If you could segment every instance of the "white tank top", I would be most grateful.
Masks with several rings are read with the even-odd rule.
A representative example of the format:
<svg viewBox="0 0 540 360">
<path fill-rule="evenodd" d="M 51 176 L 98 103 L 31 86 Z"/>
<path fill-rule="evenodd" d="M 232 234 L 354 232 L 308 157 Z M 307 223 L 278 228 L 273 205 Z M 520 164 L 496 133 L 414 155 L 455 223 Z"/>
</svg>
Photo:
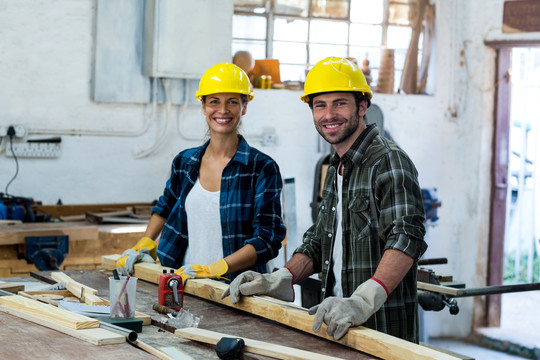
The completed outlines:
<svg viewBox="0 0 540 360">
<path fill-rule="evenodd" d="M 184 257 L 183 265 L 190 264 L 209 264 L 223 258 L 223 250 L 222 235 L 220 213 L 220 191 L 212 192 L 204 189 L 198 178 L 190 192 L 186 195 L 185 207 L 187 215 L 188 234 L 189 236 L 187 250 Z"/>
<path fill-rule="evenodd" d="M 338 172 L 337 177 L 337 182 L 338 202 L 336 206 L 336 227 L 335 238 L 332 257 L 333 263 L 333 271 L 335 279 L 335 283 L 333 289 L 333 294 L 334 296 L 342 298 L 343 294 L 341 282 L 341 275 L 343 260 L 343 252 L 342 241 L 343 237 L 342 222 L 342 206 L 343 198 L 342 200 L 343 177 Z"/>
</svg>

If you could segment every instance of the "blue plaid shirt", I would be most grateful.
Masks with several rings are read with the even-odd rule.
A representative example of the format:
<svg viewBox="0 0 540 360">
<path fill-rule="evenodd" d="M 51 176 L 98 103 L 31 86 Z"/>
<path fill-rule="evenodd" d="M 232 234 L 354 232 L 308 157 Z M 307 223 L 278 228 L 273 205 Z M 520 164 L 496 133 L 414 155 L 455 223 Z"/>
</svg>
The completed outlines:
<svg viewBox="0 0 540 360">
<path fill-rule="evenodd" d="M 221 180 L 220 201 L 220 211 L 223 247 L 223 257 L 228 256 L 247 244 L 251 244 L 257 251 L 257 263 L 249 269 L 266 274 L 266 262 L 277 256 L 286 232 L 282 219 L 280 197 L 282 186 L 282 179 L 278 166 L 273 159 L 256 149 L 249 146 L 243 137 L 239 135 L 240 141 L 236 154 L 223 171 Z M 176 268 L 183 266 L 183 258 L 188 245 L 187 215 L 185 209 L 186 197 L 198 178 L 201 159 L 208 145 L 207 141 L 203 146 L 185 150 L 178 154 L 172 162 L 171 176 L 167 182 L 164 192 L 151 211 L 166 219 L 159 243 L 157 252 L 161 265 Z M 234 278 L 239 274 L 234 272 L 230 277 Z"/>
</svg>

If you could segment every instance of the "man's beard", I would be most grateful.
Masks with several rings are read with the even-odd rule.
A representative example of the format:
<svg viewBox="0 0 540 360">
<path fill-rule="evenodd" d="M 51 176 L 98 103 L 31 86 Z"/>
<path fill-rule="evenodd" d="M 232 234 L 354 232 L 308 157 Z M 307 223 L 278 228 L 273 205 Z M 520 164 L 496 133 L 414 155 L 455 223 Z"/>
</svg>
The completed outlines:
<svg viewBox="0 0 540 360">
<path fill-rule="evenodd" d="M 357 129 L 359 125 L 360 118 L 358 113 L 354 113 L 354 115 L 350 118 L 349 118 L 347 122 L 343 123 L 342 127 L 339 132 L 333 134 L 329 134 L 324 131 L 323 125 L 315 124 L 316 129 L 323 138 L 329 143 L 333 145 L 338 144 L 348 139 Z"/>
</svg>

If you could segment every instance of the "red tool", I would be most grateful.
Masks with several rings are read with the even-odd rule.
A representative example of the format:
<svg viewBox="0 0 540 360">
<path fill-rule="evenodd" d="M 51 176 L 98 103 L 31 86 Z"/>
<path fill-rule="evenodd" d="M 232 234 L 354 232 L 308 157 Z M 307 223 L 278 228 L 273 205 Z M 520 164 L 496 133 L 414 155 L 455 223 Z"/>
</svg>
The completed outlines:
<svg viewBox="0 0 540 360">
<path fill-rule="evenodd" d="M 158 288 L 158 303 L 162 305 L 178 311 L 182 308 L 183 304 L 183 284 L 182 279 L 180 275 L 174 273 L 172 268 L 168 274 L 165 269 L 160 276 Z"/>
</svg>

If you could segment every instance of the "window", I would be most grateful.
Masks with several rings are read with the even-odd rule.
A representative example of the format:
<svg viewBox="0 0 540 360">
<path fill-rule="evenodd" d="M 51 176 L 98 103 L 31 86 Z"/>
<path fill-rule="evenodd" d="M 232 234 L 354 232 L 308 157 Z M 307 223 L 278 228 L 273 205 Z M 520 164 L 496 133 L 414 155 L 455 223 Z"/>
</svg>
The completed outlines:
<svg viewBox="0 0 540 360">
<path fill-rule="evenodd" d="M 317 62 L 328 56 L 335 56 L 356 58 L 361 68 L 364 58 L 369 60 L 373 81 L 371 85 L 375 86 L 378 75 L 382 52 L 384 48 L 394 49 L 394 91 L 398 87 L 412 33 L 412 24 L 411 19 L 414 14 L 416 1 L 412 0 L 234 0 L 235 12 L 233 19 L 233 38 L 232 51 L 246 50 L 251 52 L 255 59 L 273 58 L 279 60 L 282 81 L 304 81 L 306 73 Z M 420 60 L 422 39 L 420 40 L 419 58 Z"/>
</svg>

